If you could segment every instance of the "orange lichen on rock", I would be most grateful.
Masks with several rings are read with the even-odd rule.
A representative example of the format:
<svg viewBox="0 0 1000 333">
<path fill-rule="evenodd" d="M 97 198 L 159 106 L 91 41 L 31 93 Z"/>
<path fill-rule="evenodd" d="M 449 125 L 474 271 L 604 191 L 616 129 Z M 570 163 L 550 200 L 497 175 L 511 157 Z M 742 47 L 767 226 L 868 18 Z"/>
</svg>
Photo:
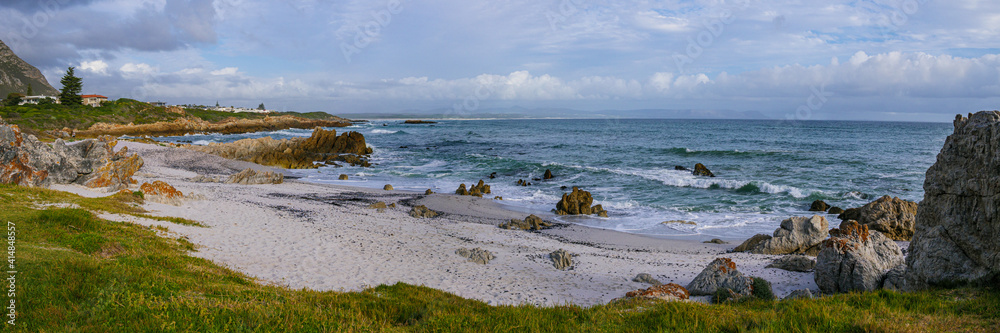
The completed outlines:
<svg viewBox="0 0 1000 333">
<path fill-rule="evenodd" d="M 140 187 L 140 191 L 147 195 L 156 195 L 163 196 L 167 198 L 183 198 L 183 193 L 167 183 L 162 181 L 157 180 L 152 183 L 143 183 Z"/>
<path fill-rule="evenodd" d="M 730 258 L 726 258 L 722 257 L 724 258 L 718 258 L 715 260 L 719 261 L 720 266 L 718 270 L 724 274 L 729 272 L 730 271 L 735 271 L 736 269 L 736 265 Z"/>
<path fill-rule="evenodd" d="M 125 157 L 120 157 L 117 153 L 110 158 L 103 159 L 104 164 L 95 171 L 95 177 L 85 183 L 85 185 L 92 188 L 111 187 L 119 188 L 128 186 L 138 182 L 131 177 L 144 165 L 142 158 L 137 155 L 133 155 Z"/>
</svg>

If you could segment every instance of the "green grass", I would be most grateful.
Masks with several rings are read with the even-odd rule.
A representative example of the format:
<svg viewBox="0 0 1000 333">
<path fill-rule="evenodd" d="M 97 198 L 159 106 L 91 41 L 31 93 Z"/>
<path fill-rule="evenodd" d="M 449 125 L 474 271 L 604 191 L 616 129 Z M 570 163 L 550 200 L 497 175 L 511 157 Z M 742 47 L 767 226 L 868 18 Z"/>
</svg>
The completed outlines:
<svg viewBox="0 0 1000 333">
<path fill-rule="evenodd" d="M 348 293 L 296 290 L 260 284 L 243 275 L 190 255 L 193 245 L 183 240 L 158 237 L 152 228 L 97 219 L 89 210 L 100 206 L 123 211 L 139 197 L 134 195 L 89 199 L 54 191 L 1 185 L 0 190 L 0 220 L 16 223 L 17 235 L 18 327 L 5 331 L 82 332 L 171 332 L 182 331 L 213 332 L 327 332 L 415 331 L 562 332 L 598 331 L 615 332 L 834 332 L 994 331 L 1000 324 L 1000 291 L 977 289 L 938 290 L 915 293 L 881 292 L 845 294 L 813 300 L 768 301 L 760 300 L 714 305 L 631 301 L 591 307 L 566 306 L 543 308 L 531 306 L 491 306 L 425 287 L 397 284 Z M 31 202 L 74 203 L 84 208 L 33 209 Z"/>
</svg>

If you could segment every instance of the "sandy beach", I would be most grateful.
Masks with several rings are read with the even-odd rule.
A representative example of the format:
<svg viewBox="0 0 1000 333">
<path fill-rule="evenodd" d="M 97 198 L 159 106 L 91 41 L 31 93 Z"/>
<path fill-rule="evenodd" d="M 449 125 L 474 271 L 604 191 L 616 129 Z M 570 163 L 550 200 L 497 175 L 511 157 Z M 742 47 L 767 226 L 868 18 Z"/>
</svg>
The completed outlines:
<svg viewBox="0 0 1000 333">
<path fill-rule="evenodd" d="M 191 182 L 198 175 L 223 178 L 250 166 L 261 171 L 274 169 L 193 151 L 132 142 L 119 143 L 143 158 L 146 163 L 135 177 L 140 183 L 162 180 L 182 191 L 186 197 L 179 206 L 147 202 L 144 206 L 154 215 L 180 217 L 200 222 L 208 227 L 187 226 L 126 216 L 104 215 L 112 220 L 167 227 L 169 237 L 185 237 L 198 247 L 191 255 L 204 258 L 254 277 L 261 283 L 324 291 L 356 291 L 369 287 L 400 282 L 426 286 L 496 305 L 531 304 L 546 306 L 568 304 L 587 306 L 606 303 L 630 291 L 650 286 L 631 279 L 640 273 L 648 273 L 661 282 L 686 285 L 711 261 L 719 256 L 733 259 L 741 272 L 771 281 L 776 296 L 782 297 L 797 289 L 817 289 L 812 274 L 763 267 L 779 256 L 727 252 L 743 240 L 728 239 L 729 244 L 704 244 L 702 239 L 661 239 L 564 223 L 540 232 L 499 229 L 497 225 L 512 218 L 522 219 L 529 214 L 508 209 L 494 200 L 465 196 L 377 190 L 359 187 L 307 183 L 289 179 L 279 185 L 247 185 Z M 497 257 L 485 265 L 474 263 L 454 253 L 459 248 L 483 248 Z M 566 271 L 555 269 L 547 254 L 560 248 L 575 254 L 573 267 Z M 442 215 L 422 220 L 407 215 L 413 205 L 424 205 Z M 58 185 L 53 188 L 91 196 L 102 194 L 77 186 Z M 380 211 L 366 207 L 378 201 L 397 206 Z M 531 212 L 551 222 L 551 212 Z"/>
</svg>

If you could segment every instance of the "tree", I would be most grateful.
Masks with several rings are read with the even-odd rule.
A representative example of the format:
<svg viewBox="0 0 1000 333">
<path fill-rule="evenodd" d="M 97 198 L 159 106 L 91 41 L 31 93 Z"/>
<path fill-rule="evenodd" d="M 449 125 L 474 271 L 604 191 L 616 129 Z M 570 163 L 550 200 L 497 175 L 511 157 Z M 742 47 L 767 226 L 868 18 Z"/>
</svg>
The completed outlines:
<svg viewBox="0 0 1000 333">
<path fill-rule="evenodd" d="M 266 110 L 266 109 L 263 103 L 261 103 L 258 107 L 257 109 L 260 110 Z"/>
<path fill-rule="evenodd" d="M 69 67 L 66 73 L 62 78 L 60 82 L 63 86 L 60 95 L 60 102 L 64 105 L 82 105 L 83 101 L 80 94 L 82 90 L 82 80 L 74 75 L 74 67 Z"/>
<path fill-rule="evenodd" d="M 22 100 L 22 95 L 18 93 L 10 92 L 7 96 L 2 102 L 4 106 L 15 106 L 19 105 Z"/>
<path fill-rule="evenodd" d="M 34 93 L 32 85 L 29 82 L 27 89 L 26 95 L 29 96 L 34 96 Z"/>
</svg>

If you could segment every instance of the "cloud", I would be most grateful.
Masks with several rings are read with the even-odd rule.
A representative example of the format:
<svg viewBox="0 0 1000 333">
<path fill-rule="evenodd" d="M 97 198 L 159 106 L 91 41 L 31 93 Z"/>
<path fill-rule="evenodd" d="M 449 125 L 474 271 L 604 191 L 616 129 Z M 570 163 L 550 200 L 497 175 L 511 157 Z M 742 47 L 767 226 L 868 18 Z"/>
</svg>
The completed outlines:
<svg viewBox="0 0 1000 333">
<path fill-rule="evenodd" d="M 142 63 L 134 64 L 136 63 L 127 63 L 119 69 L 122 76 L 132 78 L 139 77 L 139 78 L 148 76 L 156 73 L 157 71 L 154 67 L 148 64 Z"/>
<path fill-rule="evenodd" d="M 222 69 L 213 71 L 210 72 L 211 75 L 220 76 L 229 76 L 234 75 L 238 73 L 238 68 L 234 67 L 227 67 Z"/>
<path fill-rule="evenodd" d="M 88 71 L 95 74 L 102 75 L 108 75 L 107 69 L 109 68 L 108 64 L 101 60 L 95 60 L 93 61 L 85 61 L 80 64 L 79 67 L 81 70 Z"/>
</svg>

